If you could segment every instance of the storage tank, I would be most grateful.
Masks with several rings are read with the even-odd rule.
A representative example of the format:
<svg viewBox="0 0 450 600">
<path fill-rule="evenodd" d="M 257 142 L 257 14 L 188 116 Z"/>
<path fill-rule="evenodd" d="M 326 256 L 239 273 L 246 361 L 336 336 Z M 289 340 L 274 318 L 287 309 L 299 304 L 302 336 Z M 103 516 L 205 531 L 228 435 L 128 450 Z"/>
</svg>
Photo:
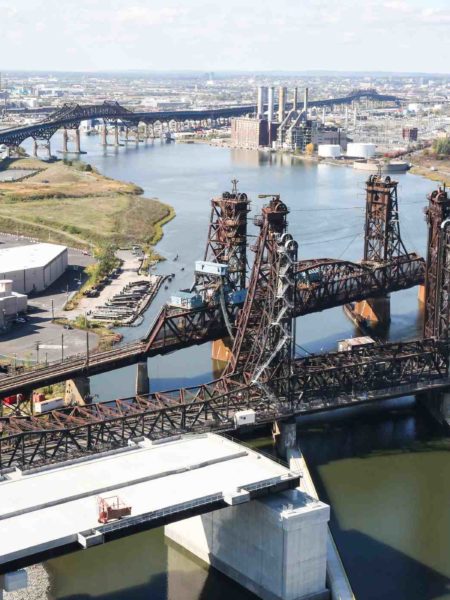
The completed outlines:
<svg viewBox="0 0 450 600">
<path fill-rule="evenodd" d="M 375 144 L 369 143 L 348 143 L 347 148 L 347 157 L 364 158 L 369 158 L 374 156 L 376 152 L 376 148 Z"/>
<path fill-rule="evenodd" d="M 339 158 L 342 154 L 340 145 L 336 144 L 322 144 L 318 146 L 318 156 L 322 157 L 331 158 Z"/>
</svg>

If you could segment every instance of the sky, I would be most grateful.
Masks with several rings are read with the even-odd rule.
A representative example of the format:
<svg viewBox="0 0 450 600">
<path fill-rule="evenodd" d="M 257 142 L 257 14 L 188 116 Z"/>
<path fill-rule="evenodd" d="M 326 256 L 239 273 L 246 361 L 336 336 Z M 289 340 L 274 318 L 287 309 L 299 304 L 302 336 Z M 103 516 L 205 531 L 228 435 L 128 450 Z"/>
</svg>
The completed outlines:
<svg viewBox="0 0 450 600">
<path fill-rule="evenodd" d="M 193 0 L 0 0 L 0 70 L 44 70 L 85 71 L 116 70 L 277 71 L 334 70 L 345 71 L 450 72 L 450 0 Z"/>
</svg>

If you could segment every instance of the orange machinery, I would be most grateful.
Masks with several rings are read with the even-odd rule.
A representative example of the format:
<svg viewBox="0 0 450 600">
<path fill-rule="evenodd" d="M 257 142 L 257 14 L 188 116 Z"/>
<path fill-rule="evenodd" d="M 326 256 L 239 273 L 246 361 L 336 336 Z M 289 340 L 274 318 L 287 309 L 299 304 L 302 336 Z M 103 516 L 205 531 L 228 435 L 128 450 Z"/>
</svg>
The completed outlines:
<svg viewBox="0 0 450 600">
<path fill-rule="evenodd" d="M 112 520 L 119 520 L 124 517 L 131 515 L 131 506 L 127 506 L 118 496 L 114 496 L 103 498 L 99 496 L 97 499 L 98 505 L 98 522 L 104 524 L 105 524 Z"/>
</svg>

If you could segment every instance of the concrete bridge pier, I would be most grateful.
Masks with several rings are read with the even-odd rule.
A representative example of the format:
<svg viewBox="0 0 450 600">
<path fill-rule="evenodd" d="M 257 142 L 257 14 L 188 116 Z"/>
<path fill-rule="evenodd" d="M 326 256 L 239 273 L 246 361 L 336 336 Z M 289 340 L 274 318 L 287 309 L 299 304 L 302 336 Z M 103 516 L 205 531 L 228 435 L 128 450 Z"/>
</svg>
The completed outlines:
<svg viewBox="0 0 450 600">
<path fill-rule="evenodd" d="M 51 150 L 51 142 L 49 138 L 46 143 L 47 154 L 49 161 L 52 157 Z"/>
<path fill-rule="evenodd" d="M 78 127 L 75 130 L 75 153 L 81 154 L 80 135 L 80 131 Z"/>
<path fill-rule="evenodd" d="M 33 140 L 33 155 L 36 159 L 38 156 L 38 143 L 36 139 L 34 137 Z"/>
<path fill-rule="evenodd" d="M 390 314 L 390 295 L 379 298 L 372 298 L 354 303 L 353 311 L 356 321 L 364 321 L 372 326 L 374 325 L 385 326 L 389 325 L 391 319 Z"/>
<path fill-rule="evenodd" d="M 67 405 L 84 405 L 90 403 L 91 400 L 90 381 L 89 377 L 85 376 L 81 376 L 76 378 L 66 381 L 65 394 L 64 400 Z"/>
<path fill-rule="evenodd" d="M 105 122 L 102 127 L 101 144 L 102 146 L 106 147 L 107 145 L 107 136 L 108 132 L 107 129 L 107 125 Z"/>
<path fill-rule="evenodd" d="M 438 392 L 425 392 L 417 395 L 417 400 L 439 424 L 443 425 L 450 429 L 450 392 Z"/>
<path fill-rule="evenodd" d="M 148 370 L 148 364 L 146 359 L 137 363 L 136 384 L 136 396 L 144 396 L 150 394 L 150 384 Z"/>
<path fill-rule="evenodd" d="M 275 422 L 273 426 L 273 436 L 275 440 L 277 453 L 281 458 L 286 459 L 288 456 L 289 452 L 297 447 L 297 424 L 294 418 L 285 421 Z"/>
<path fill-rule="evenodd" d="M 129 129 L 126 125 L 125 130 L 125 142 L 128 143 L 129 139 Z"/>
<path fill-rule="evenodd" d="M 426 292 L 426 290 L 425 285 L 419 285 L 418 288 L 418 299 L 420 304 L 425 304 Z"/>
<path fill-rule="evenodd" d="M 68 131 L 66 127 L 64 127 L 63 130 L 63 153 L 68 153 Z"/>
<path fill-rule="evenodd" d="M 207 564 L 211 565 L 264 600 L 328 600 L 330 596 L 326 584 L 327 550 L 327 526 L 330 510 L 328 506 L 296 488 L 256 499 L 249 502 L 241 499 L 241 503 L 166 525 L 164 531 L 167 542 L 173 553 L 172 560 L 176 555 L 176 547 L 181 547 Z"/>
<path fill-rule="evenodd" d="M 119 128 L 117 122 L 116 122 L 114 126 L 114 146 L 118 147 L 120 145 L 119 142 Z"/>
</svg>

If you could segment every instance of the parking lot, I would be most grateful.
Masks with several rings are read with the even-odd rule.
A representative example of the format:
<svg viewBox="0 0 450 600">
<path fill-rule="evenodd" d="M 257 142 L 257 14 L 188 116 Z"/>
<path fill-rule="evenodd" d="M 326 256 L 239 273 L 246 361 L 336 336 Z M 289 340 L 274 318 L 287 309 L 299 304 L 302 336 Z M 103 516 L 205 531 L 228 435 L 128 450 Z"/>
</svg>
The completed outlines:
<svg viewBox="0 0 450 600">
<path fill-rule="evenodd" d="M 0 334 L 0 357 L 27 361 L 29 363 L 58 360 L 62 357 L 86 352 L 86 332 L 74 329 L 68 330 L 52 322 L 52 318 L 66 317 L 63 307 L 70 295 L 77 290 L 83 281 L 83 268 L 93 262 L 93 258 L 83 254 L 80 250 L 69 249 L 69 269 L 51 286 L 44 293 L 34 296 L 30 296 L 28 302 L 29 311 L 26 323 L 15 323 L 10 330 Z M 32 241 L 14 236 L 0 234 L 0 247 L 4 248 L 33 243 Z M 89 332 L 89 348 L 95 348 L 98 342 L 98 335 Z"/>
</svg>

